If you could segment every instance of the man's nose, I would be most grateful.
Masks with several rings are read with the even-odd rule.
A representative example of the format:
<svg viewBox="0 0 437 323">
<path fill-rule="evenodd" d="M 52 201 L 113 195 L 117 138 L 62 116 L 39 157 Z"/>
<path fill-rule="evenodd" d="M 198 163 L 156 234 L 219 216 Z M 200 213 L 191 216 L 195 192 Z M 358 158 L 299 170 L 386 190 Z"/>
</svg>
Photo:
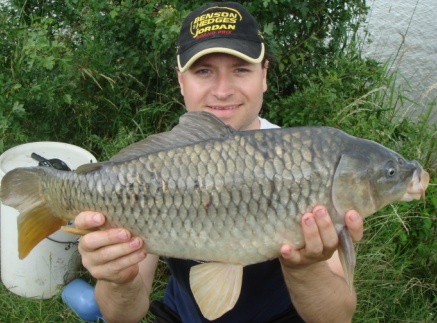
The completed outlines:
<svg viewBox="0 0 437 323">
<path fill-rule="evenodd" d="M 225 99 L 234 94 L 235 90 L 233 82 L 231 76 L 225 73 L 219 73 L 216 77 L 216 81 L 214 85 L 212 93 L 218 98 L 221 99 Z"/>
</svg>

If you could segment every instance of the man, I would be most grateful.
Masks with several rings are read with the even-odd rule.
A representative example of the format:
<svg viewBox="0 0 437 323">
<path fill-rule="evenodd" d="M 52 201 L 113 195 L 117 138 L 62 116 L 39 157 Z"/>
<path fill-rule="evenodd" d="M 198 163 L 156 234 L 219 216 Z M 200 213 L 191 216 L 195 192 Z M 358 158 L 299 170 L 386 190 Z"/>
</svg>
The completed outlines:
<svg viewBox="0 0 437 323">
<path fill-rule="evenodd" d="M 278 127 L 259 117 L 267 82 L 268 61 L 265 57 L 264 41 L 255 20 L 243 6 L 232 2 L 210 4 L 194 10 L 183 22 L 178 42 L 178 79 L 187 111 L 205 111 L 210 112 L 237 130 L 247 130 Z M 235 307 L 217 320 L 223 322 L 303 322 L 350 322 L 356 306 L 356 295 L 346 283 L 337 252 L 338 240 L 336 231 L 324 206 L 317 206 L 309 213 L 302 215 L 302 225 L 306 246 L 298 251 L 289 245 L 281 246 L 281 258 L 245 267 L 241 295 Z M 142 319 L 149 310 L 151 289 L 159 256 L 147 254 L 143 248 L 143 241 L 124 229 L 114 228 L 86 234 L 80 241 L 79 247 L 83 264 L 96 279 L 95 297 L 107 322 L 136 322 Z M 205 321 L 196 305 L 188 284 L 188 270 L 197 263 L 193 260 L 167 259 L 172 275 L 165 294 L 164 302 L 153 306 L 159 317 L 165 316 L 164 321 L 199 322 Z M 96 228 L 104 224 L 105 218 L 102 214 L 83 212 L 77 216 L 75 223 L 78 228 L 85 229 Z M 362 218 L 354 211 L 349 211 L 345 216 L 345 222 L 354 241 L 360 240 L 363 232 Z"/>
</svg>

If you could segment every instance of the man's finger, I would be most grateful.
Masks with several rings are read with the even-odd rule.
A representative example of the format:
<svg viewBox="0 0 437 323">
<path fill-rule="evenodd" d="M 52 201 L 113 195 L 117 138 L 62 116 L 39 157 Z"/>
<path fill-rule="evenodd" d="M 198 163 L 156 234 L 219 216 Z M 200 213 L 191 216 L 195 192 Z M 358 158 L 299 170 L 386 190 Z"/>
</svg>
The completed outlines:
<svg viewBox="0 0 437 323">
<path fill-rule="evenodd" d="M 345 218 L 345 223 L 351 236 L 353 242 L 357 242 L 361 240 L 363 236 L 363 220 L 359 214 L 354 210 L 351 210 L 346 213 Z"/>
<path fill-rule="evenodd" d="M 314 208 L 313 212 L 315 216 L 314 217 L 315 221 L 316 221 L 323 247 L 323 253 L 327 252 L 330 254 L 337 249 L 338 243 L 338 235 L 326 208 L 319 206 Z"/>
<path fill-rule="evenodd" d="M 105 219 L 104 215 L 101 214 L 96 212 L 86 211 L 78 214 L 74 220 L 74 224 L 76 228 L 86 230 L 96 228 L 101 226 L 105 223 Z"/>
<path fill-rule="evenodd" d="M 127 242 L 131 239 L 131 233 L 127 230 L 118 228 L 108 229 L 108 230 L 92 232 L 84 236 L 80 240 L 79 247 L 84 251 L 88 252 L 96 250 L 106 246 L 119 244 Z"/>
</svg>

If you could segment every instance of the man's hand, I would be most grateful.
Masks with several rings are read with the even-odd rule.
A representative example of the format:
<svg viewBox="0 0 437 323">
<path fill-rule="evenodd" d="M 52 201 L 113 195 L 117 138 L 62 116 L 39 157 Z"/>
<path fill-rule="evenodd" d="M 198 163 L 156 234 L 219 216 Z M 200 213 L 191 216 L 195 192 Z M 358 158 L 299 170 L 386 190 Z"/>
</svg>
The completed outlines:
<svg viewBox="0 0 437 323">
<path fill-rule="evenodd" d="M 85 230 L 94 229 L 101 229 L 86 234 L 81 238 L 78 247 L 84 267 L 97 279 L 94 295 L 100 309 L 107 322 L 138 322 L 145 316 L 149 308 L 149 299 L 155 272 L 158 262 L 158 256 L 147 254 L 143 247 L 143 241 L 138 237 L 133 237 L 128 230 L 120 228 L 103 228 L 107 218 L 101 214 L 94 212 L 82 212 L 75 219 L 76 228 Z"/>
<path fill-rule="evenodd" d="M 97 279 L 115 283 L 122 284 L 132 281 L 139 274 L 139 262 L 146 258 L 147 253 L 143 248 L 143 241 L 138 237 L 133 237 L 128 230 L 120 228 L 110 228 L 112 229 L 98 230 L 84 235 L 80 240 L 78 249 L 82 257 L 82 262 L 85 268 Z M 105 224 L 106 219 L 102 214 L 93 212 L 82 212 L 75 218 L 75 227 L 81 229 L 93 229 L 98 228 Z"/>
<path fill-rule="evenodd" d="M 317 206 L 309 213 L 304 214 L 302 218 L 302 228 L 306 246 L 300 249 L 296 249 L 289 245 L 282 245 L 280 260 L 285 281 L 289 291 L 293 304 L 301 317 L 306 321 L 317 322 L 351 322 L 356 306 L 356 294 L 346 283 L 342 266 L 337 251 L 339 240 L 335 227 L 326 209 L 321 206 Z M 363 220 L 356 211 L 348 211 L 345 216 L 345 222 L 353 241 L 359 241 L 363 235 Z"/>
<path fill-rule="evenodd" d="M 338 248 L 338 235 L 330 217 L 325 207 L 321 206 L 316 206 L 311 213 L 304 214 L 302 218 L 302 228 L 305 242 L 305 246 L 301 249 L 296 249 L 289 245 L 283 245 L 281 248 L 281 262 L 283 266 L 292 268 L 305 266 L 330 259 Z M 354 242 L 361 240 L 363 233 L 363 223 L 362 219 L 356 211 L 352 210 L 346 213 L 345 218 L 345 223 Z"/>
</svg>

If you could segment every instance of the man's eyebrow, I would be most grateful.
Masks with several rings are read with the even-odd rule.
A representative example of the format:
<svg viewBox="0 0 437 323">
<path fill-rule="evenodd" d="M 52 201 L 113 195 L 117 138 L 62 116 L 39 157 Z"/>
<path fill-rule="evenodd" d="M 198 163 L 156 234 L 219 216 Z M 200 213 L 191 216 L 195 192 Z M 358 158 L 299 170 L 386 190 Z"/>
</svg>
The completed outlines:
<svg viewBox="0 0 437 323">
<path fill-rule="evenodd" d="M 205 62 L 200 59 L 196 61 L 190 66 L 195 67 L 211 67 L 212 65 L 212 64 Z"/>
<path fill-rule="evenodd" d="M 199 67 L 211 67 L 215 65 L 210 63 L 200 60 L 202 59 L 200 59 L 196 61 L 190 66 L 198 68 Z M 234 68 L 239 67 L 247 67 L 255 65 L 243 60 L 240 61 L 235 62 L 230 66 Z"/>
</svg>

